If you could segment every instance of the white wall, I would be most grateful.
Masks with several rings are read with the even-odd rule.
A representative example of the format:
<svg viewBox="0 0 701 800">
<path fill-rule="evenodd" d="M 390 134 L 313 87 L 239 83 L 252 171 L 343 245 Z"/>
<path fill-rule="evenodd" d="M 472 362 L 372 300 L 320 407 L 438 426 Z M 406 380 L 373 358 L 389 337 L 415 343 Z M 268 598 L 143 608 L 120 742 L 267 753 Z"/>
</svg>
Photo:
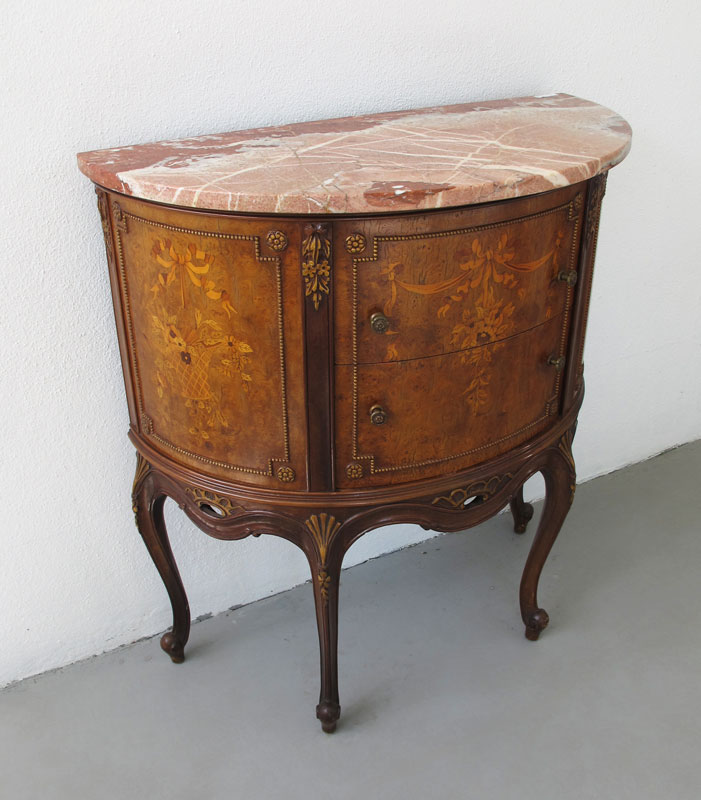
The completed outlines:
<svg viewBox="0 0 701 800">
<path fill-rule="evenodd" d="M 0 45 L 2 101 L 1 272 L 2 490 L 0 552 L 0 685 L 162 630 L 170 623 L 166 594 L 135 530 L 129 496 L 135 457 L 126 439 L 127 421 L 101 234 L 92 187 L 75 166 L 76 151 L 271 124 L 400 108 L 564 91 L 608 105 L 626 117 L 635 131 L 631 156 L 611 174 L 604 210 L 586 359 L 588 391 L 575 448 L 582 480 L 701 436 L 701 365 L 698 194 L 700 113 L 698 43 L 701 15 L 698 3 L 629 0 L 621 2 L 414 0 L 211 1 L 147 0 L 48 2 L 5 0 Z M 228 544 L 209 540 L 170 508 L 168 520 L 195 616 L 259 598 L 307 579 L 306 562 L 291 545 L 271 537 Z M 351 551 L 349 563 L 426 537 L 421 529 L 405 526 L 373 533 Z"/>
</svg>

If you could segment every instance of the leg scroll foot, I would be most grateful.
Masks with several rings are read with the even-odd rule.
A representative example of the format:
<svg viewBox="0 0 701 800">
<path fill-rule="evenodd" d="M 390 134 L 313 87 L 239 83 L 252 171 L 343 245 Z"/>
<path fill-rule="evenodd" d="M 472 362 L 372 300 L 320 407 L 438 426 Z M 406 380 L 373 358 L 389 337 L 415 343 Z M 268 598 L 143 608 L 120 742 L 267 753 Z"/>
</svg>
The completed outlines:
<svg viewBox="0 0 701 800">
<path fill-rule="evenodd" d="M 534 510 L 532 505 L 524 501 L 523 494 L 523 487 L 521 487 L 515 495 L 511 498 L 510 507 L 514 521 L 514 532 L 520 534 L 525 533 L 528 523 L 534 515 Z"/>
<path fill-rule="evenodd" d="M 544 609 L 537 609 L 535 612 L 531 613 L 527 620 L 525 620 L 525 635 L 528 640 L 533 641 L 538 640 L 540 634 L 547 626 L 549 622 L 549 617 L 547 613 Z"/>
<path fill-rule="evenodd" d="M 320 720 L 322 729 L 326 733 L 332 733 L 336 730 L 337 720 L 339 719 L 341 710 L 339 704 L 326 701 L 319 703 L 316 708 L 316 717 Z"/>
<path fill-rule="evenodd" d="M 182 663 L 185 659 L 184 654 L 184 643 L 180 642 L 175 636 L 172 631 L 168 631 L 161 637 L 160 644 L 161 648 L 170 656 L 172 662 L 178 664 Z"/>
</svg>

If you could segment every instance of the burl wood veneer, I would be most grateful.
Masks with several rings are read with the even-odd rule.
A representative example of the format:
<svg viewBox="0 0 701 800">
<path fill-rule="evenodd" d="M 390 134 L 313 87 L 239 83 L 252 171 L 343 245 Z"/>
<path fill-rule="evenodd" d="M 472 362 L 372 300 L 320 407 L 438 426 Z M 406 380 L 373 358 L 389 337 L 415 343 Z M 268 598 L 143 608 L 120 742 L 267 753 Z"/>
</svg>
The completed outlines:
<svg viewBox="0 0 701 800">
<path fill-rule="evenodd" d="M 523 533 L 534 510 L 523 501 L 522 483 L 537 471 L 545 477 L 546 502 L 521 581 L 520 605 L 528 639 L 537 639 L 549 620 L 537 600 L 538 577 L 575 494 L 575 469 L 571 447 L 583 393 L 583 349 L 600 209 L 608 169 L 627 155 L 631 129 L 614 112 L 566 94 L 399 112 L 224 134 L 79 154 L 80 169 L 97 184 L 131 424 L 129 435 L 138 452 L 132 499 L 138 528 L 169 592 L 175 621 L 160 643 L 175 663 L 183 660 L 190 625 L 188 603 L 163 523 L 163 501 L 170 496 L 204 532 L 224 540 L 268 533 L 284 537 L 303 549 L 311 568 L 321 652 L 321 691 L 316 715 L 329 733 L 340 716 L 336 661 L 339 578 L 344 553 L 364 532 L 393 522 L 415 522 L 428 529 L 459 532 L 511 506 L 516 532 Z"/>
</svg>

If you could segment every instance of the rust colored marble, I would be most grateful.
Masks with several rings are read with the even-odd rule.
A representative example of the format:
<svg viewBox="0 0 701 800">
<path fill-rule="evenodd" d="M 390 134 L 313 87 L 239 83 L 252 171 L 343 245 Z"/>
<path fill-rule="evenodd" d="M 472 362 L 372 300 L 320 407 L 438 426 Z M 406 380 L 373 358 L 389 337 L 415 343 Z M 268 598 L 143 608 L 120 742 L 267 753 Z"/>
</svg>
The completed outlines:
<svg viewBox="0 0 701 800">
<path fill-rule="evenodd" d="M 630 149 L 631 129 L 615 112 L 592 102 L 564 94 L 558 94 L 401 111 L 248 130 L 81 153 L 78 157 L 80 169 L 94 182 L 106 188 L 144 199 L 177 206 L 257 213 L 324 213 L 333 214 L 424 209 L 468 205 L 539 193 L 589 179 L 621 161 Z"/>
</svg>

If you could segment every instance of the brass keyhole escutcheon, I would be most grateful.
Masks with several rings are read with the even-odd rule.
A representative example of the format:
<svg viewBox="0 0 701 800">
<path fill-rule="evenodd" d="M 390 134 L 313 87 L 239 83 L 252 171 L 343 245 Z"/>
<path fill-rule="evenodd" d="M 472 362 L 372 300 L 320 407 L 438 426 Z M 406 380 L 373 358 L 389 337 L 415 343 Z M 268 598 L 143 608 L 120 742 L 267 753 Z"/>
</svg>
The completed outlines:
<svg viewBox="0 0 701 800">
<path fill-rule="evenodd" d="M 578 273 L 574 270 L 563 270 L 558 273 L 557 280 L 566 283 L 568 287 L 573 287 L 576 285 L 578 278 Z"/>
<path fill-rule="evenodd" d="M 382 312 L 374 312 L 370 317 L 370 325 L 374 332 L 381 334 L 386 333 L 390 326 L 388 318 Z"/>
<path fill-rule="evenodd" d="M 375 405 L 370 408 L 370 419 L 373 425 L 381 425 L 385 423 L 387 419 L 387 414 L 385 410 L 379 405 Z"/>
<path fill-rule="evenodd" d="M 547 363 L 555 368 L 557 372 L 561 372 L 565 365 L 566 359 L 564 356 L 551 355 L 548 359 Z"/>
</svg>

